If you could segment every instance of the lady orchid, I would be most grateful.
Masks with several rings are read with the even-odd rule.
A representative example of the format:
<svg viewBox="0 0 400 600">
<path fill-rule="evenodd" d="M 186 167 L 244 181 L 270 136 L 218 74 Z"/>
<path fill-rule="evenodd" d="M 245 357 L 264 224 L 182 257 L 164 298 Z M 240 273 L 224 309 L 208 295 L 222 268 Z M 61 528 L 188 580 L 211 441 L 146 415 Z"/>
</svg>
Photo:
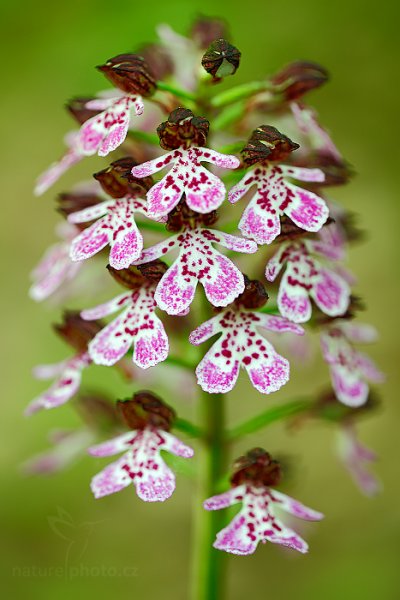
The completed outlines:
<svg viewBox="0 0 400 600">
<path fill-rule="evenodd" d="M 133 430 L 101 444 L 89 448 L 89 453 L 93 456 L 110 456 L 124 451 L 123 457 L 114 462 L 93 478 L 91 488 L 96 499 L 117 492 L 133 483 L 140 499 L 150 502 L 164 501 L 171 496 L 175 488 L 175 476 L 160 456 L 160 451 L 163 450 L 184 458 L 191 458 L 194 451 L 169 432 L 174 418 L 174 411 L 151 393 L 142 392 L 135 395 L 132 400 L 118 403 L 127 424 Z"/>
<path fill-rule="evenodd" d="M 302 553 L 308 552 L 308 545 L 299 535 L 285 525 L 276 515 L 276 511 L 282 510 L 302 519 L 312 521 L 319 521 L 324 517 L 321 513 L 307 507 L 288 496 L 271 488 L 279 482 L 280 474 L 279 463 L 271 459 L 270 455 L 261 448 L 255 448 L 237 460 L 234 466 L 235 471 L 231 479 L 232 487 L 229 491 L 209 498 L 204 503 L 205 510 L 219 510 L 238 503 L 242 503 L 242 508 L 229 525 L 219 532 L 214 543 L 215 548 L 231 553 L 241 555 L 246 555 L 254 553 L 258 543 L 267 541 L 291 548 Z"/>
<path fill-rule="evenodd" d="M 279 249 L 267 264 L 265 275 L 268 281 L 274 281 L 285 263 L 286 269 L 280 283 L 277 301 L 281 314 L 292 321 L 299 323 L 307 322 L 311 317 L 312 310 L 310 296 L 321 311 L 330 316 L 336 316 L 343 315 L 349 307 L 351 290 L 346 280 L 338 274 L 321 263 L 314 255 L 335 260 L 337 255 L 334 247 L 315 240 L 304 239 L 299 241 L 282 243 Z"/>
<path fill-rule="evenodd" d="M 245 164 L 249 165 L 260 164 L 249 170 L 246 174 L 230 191 L 228 196 L 230 203 L 235 203 L 243 197 L 252 187 L 256 186 L 257 190 L 244 212 L 239 224 L 239 228 L 245 236 L 255 240 L 259 244 L 271 244 L 280 233 L 280 218 L 284 213 L 299 227 L 310 232 L 318 232 L 328 219 L 329 211 L 325 201 L 314 193 L 288 182 L 285 178 L 290 178 L 306 182 L 324 182 L 325 174 L 319 169 L 312 169 L 295 167 L 278 163 L 299 147 L 299 146 L 273 127 L 269 126 L 262 126 L 254 131 L 243 151 Z"/>
<path fill-rule="evenodd" d="M 377 383 L 382 382 L 384 377 L 369 357 L 355 349 L 353 343 L 370 343 L 376 339 L 376 331 L 370 325 L 358 324 L 345 320 L 335 320 L 321 331 L 321 344 L 323 356 L 330 369 L 332 385 L 338 400 L 349 406 L 357 407 L 365 403 L 369 393 L 369 381 Z"/>
<path fill-rule="evenodd" d="M 133 54 L 119 54 L 99 67 L 116 89 L 71 100 L 66 107 L 81 127 L 68 136 L 68 153 L 37 180 L 36 195 L 44 192 L 71 166 L 90 154 L 103 158 L 119 148 L 119 154 L 95 170 L 96 187 L 85 185 L 59 195 L 57 208 L 68 222 L 59 245 L 50 249 L 36 271 L 30 295 L 39 301 L 61 288 L 76 292 L 71 281 L 82 264 L 104 264 L 123 292 L 114 291 L 104 269 L 100 285 L 82 276 L 93 307 L 65 313 L 64 323 L 55 330 L 75 349 L 72 356 L 56 364 L 38 368 L 35 373 L 42 378 L 55 377 L 55 383 L 28 406 L 27 415 L 64 404 L 82 408 L 81 373 L 92 363 L 117 370 L 132 389 L 129 400 L 113 403 L 108 399 L 85 401 L 84 426 L 57 439 L 54 449 L 31 462 L 31 471 L 54 472 L 81 455 L 85 444 L 93 457 L 122 455 L 92 478 L 91 488 L 96 499 L 134 485 L 139 498 L 147 502 L 166 501 L 175 490 L 175 470 L 199 475 L 196 516 L 193 600 L 223 597 L 223 552 L 245 555 L 255 552 L 258 542 L 270 541 L 306 553 L 308 544 L 280 519 L 280 510 L 312 522 L 323 516 L 277 490 L 281 469 L 265 450 L 255 447 L 235 463 L 231 490 L 218 494 L 228 477 L 229 449 L 244 437 L 287 417 L 336 413 L 331 420 L 347 441 L 344 463 L 366 492 L 374 487 L 365 470 L 365 462 L 373 458 L 354 438 L 354 414 L 366 407 L 372 395 L 367 382 L 383 379 L 373 362 L 355 349 L 353 343 L 372 341 L 372 329 L 352 322 L 357 303 L 353 290 L 355 280 L 341 264 L 349 244 L 357 238 L 350 212 L 330 199 L 324 188 L 346 183 L 351 172 L 311 108 L 299 102 L 302 96 L 326 82 L 327 71 L 315 63 L 295 62 L 265 80 L 218 90 L 218 82 L 233 76 L 240 67 L 241 51 L 230 42 L 224 21 L 202 17 L 193 24 L 189 39 L 174 33 L 167 25 L 160 29 L 161 44 L 150 44 Z M 328 405 L 301 398 L 262 409 L 259 415 L 246 414 L 244 421 L 229 429 L 224 421 L 226 396 L 234 387 L 242 367 L 247 371 L 244 394 L 270 394 L 288 383 L 292 365 L 276 351 L 284 333 L 304 334 L 307 321 L 320 330 L 323 354 L 330 368 L 333 387 Z M 170 404 L 188 412 L 196 392 L 200 418 L 178 416 Z M 239 503 L 243 506 L 227 527 L 221 509 Z M 305 343 L 292 354 L 291 363 L 311 347 L 312 336 L 304 335 Z M 239 221 L 235 203 L 250 192 L 249 202 Z M 141 114 L 146 99 L 146 117 L 131 128 L 131 113 Z M 183 433 L 190 445 L 171 434 L 172 428 Z M 279 287 L 273 283 L 285 266 Z M 267 291 L 261 279 L 266 265 Z M 119 313 L 106 324 L 98 320 Z M 154 390 L 160 386 L 168 404 Z M 288 132 L 282 118 L 290 115 Z M 115 396 L 119 395 L 118 382 L 114 380 Z M 276 249 L 258 248 L 275 243 Z M 311 299 L 318 309 L 311 314 Z"/>
</svg>

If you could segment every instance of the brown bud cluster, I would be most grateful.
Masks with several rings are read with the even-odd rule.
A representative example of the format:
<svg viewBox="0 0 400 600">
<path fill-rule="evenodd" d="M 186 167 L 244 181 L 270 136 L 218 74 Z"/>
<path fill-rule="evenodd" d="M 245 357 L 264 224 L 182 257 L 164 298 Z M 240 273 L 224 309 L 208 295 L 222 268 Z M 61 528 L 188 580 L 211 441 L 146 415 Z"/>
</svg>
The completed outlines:
<svg viewBox="0 0 400 600">
<path fill-rule="evenodd" d="M 209 213 L 204 214 L 193 211 L 187 204 L 184 197 L 173 210 L 169 213 L 166 227 L 169 232 L 178 232 L 187 227 L 194 228 L 200 226 L 210 227 L 216 223 L 218 219 L 218 215 L 217 211 L 212 211 Z"/>
<path fill-rule="evenodd" d="M 328 73 L 325 68 L 316 63 L 304 61 L 297 61 L 288 65 L 271 78 L 271 82 L 275 87 L 277 92 L 283 95 L 286 101 L 296 100 L 311 90 L 319 87 L 328 81 Z"/>
<path fill-rule="evenodd" d="M 338 422 L 352 419 L 376 409 L 379 405 L 379 397 L 371 390 L 364 405 L 356 407 L 350 407 L 345 405 L 338 400 L 332 388 L 329 388 L 320 394 L 310 410 L 311 416 L 314 417 L 330 421 Z"/>
<path fill-rule="evenodd" d="M 209 121 L 202 117 L 196 116 L 188 109 L 179 107 L 171 112 L 167 120 L 159 125 L 157 130 L 160 140 L 160 146 L 167 150 L 171 150 L 179 148 L 188 148 L 193 145 L 204 146 L 206 142 L 209 130 Z"/>
<path fill-rule="evenodd" d="M 135 54 L 122 54 L 108 60 L 105 64 L 97 67 L 113 84 L 127 94 L 137 94 L 146 97 L 153 95 L 156 89 L 156 83 L 153 75 L 149 67 L 142 56 Z"/>
<path fill-rule="evenodd" d="M 117 401 L 117 407 L 127 425 L 132 429 L 143 429 L 149 426 L 164 430 L 169 431 L 176 417 L 175 411 L 158 397 L 151 392 L 146 390 L 135 393 L 132 399 L 123 401 Z"/>
<path fill-rule="evenodd" d="M 90 118 L 98 114 L 99 114 L 100 110 L 90 109 L 86 107 L 86 103 L 94 99 L 93 97 L 78 97 L 70 100 L 66 105 L 68 112 L 75 118 L 77 122 L 81 125 L 85 122 Z"/>
<path fill-rule="evenodd" d="M 217 18 L 212 18 L 204 16 L 199 16 L 193 23 L 190 33 L 190 37 L 198 47 L 205 50 L 214 40 L 218 40 L 222 38 L 229 38 L 229 32 L 227 23 L 223 19 Z"/>
<path fill-rule="evenodd" d="M 61 193 L 57 198 L 58 205 L 57 209 L 63 216 L 67 217 L 72 213 L 76 212 L 95 205 L 103 201 L 97 194 L 88 192 L 87 193 L 73 192 L 68 193 Z M 86 228 L 88 224 L 84 223 L 82 227 Z"/>
<path fill-rule="evenodd" d="M 63 323 L 53 325 L 54 331 L 76 350 L 80 353 L 86 351 L 88 344 L 103 327 L 105 325 L 100 321 L 85 321 L 80 315 L 79 311 L 65 311 L 63 317 Z"/>
<path fill-rule="evenodd" d="M 238 486 L 244 484 L 250 484 L 256 486 L 261 486 L 270 487 L 279 484 L 281 477 L 281 470 L 279 462 L 271 458 L 270 454 L 261 448 L 254 448 L 241 457 L 236 460 L 233 467 L 234 472 L 231 478 L 231 482 L 233 486 Z"/>
<path fill-rule="evenodd" d="M 246 145 L 242 151 L 243 162 L 248 166 L 252 165 L 259 162 L 261 163 L 265 161 L 278 162 L 284 161 L 288 157 L 290 153 L 299 148 L 300 146 L 289 138 L 277 130 L 274 126 L 262 125 L 254 130 Z"/>
<path fill-rule="evenodd" d="M 166 48 L 158 44 L 147 44 L 139 49 L 138 53 L 142 56 L 149 67 L 156 80 L 160 80 L 172 74 L 174 67 L 173 62 Z"/>
<path fill-rule="evenodd" d="M 217 82 L 226 76 L 233 75 L 239 67 L 240 62 L 241 52 L 234 46 L 224 39 L 221 38 L 213 41 L 208 48 L 202 58 L 201 63 L 206 72 L 212 76 L 214 81 Z"/>
<path fill-rule="evenodd" d="M 111 430 L 118 427 L 120 420 L 114 403 L 105 397 L 98 394 L 86 394 L 78 396 L 75 406 L 83 421 L 90 427 L 96 431 L 104 431 Z"/>
<path fill-rule="evenodd" d="M 267 302 L 269 298 L 268 294 L 264 286 L 260 281 L 256 280 L 251 280 L 244 274 L 245 288 L 243 293 L 233 302 L 238 306 L 248 309 L 257 309 L 263 307 Z"/>
<path fill-rule="evenodd" d="M 110 196 L 116 199 L 128 196 L 134 197 L 145 195 L 153 184 L 153 180 L 151 176 L 139 179 L 133 176 L 131 172 L 132 168 L 138 164 L 132 157 L 128 156 L 119 159 L 111 163 L 109 167 L 92 175 L 100 184 L 103 190 Z"/>
<path fill-rule="evenodd" d="M 158 259 L 142 265 L 134 266 L 133 265 L 125 269 L 114 269 L 111 265 L 107 265 L 107 268 L 110 274 L 117 283 L 129 289 L 134 290 L 139 289 L 144 283 L 149 282 L 158 283 L 168 268 L 168 267 L 165 263 Z"/>
</svg>

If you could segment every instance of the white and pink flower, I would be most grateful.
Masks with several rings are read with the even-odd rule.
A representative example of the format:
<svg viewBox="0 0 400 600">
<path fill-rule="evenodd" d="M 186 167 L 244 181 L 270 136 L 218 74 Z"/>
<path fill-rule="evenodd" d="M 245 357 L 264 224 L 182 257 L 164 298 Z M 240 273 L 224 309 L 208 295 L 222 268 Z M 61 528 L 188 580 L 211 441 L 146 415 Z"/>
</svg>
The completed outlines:
<svg viewBox="0 0 400 600">
<path fill-rule="evenodd" d="M 163 310 L 172 315 L 177 315 L 187 311 L 194 297 L 198 280 L 203 286 L 208 300 L 215 306 L 226 306 L 244 291 L 244 276 L 231 260 L 213 248 L 212 244 L 217 243 L 232 251 L 247 253 L 255 253 L 258 245 L 251 241 L 215 230 L 203 228 L 197 228 L 186 230 L 143 251 L 142 255 L 135 263 L 140 265 L 164 256 L 169 252 L 175 249 L 179 249 L 179 254 L 177 258 L 158 283 L 155 295 L 156 304 Z"/>
<path fill-rule="evenodd" d="M 232 187 L 228 195 L 228 199 L 231 203 L 235 203 L 243 197 L 254 185 L 257 189 L 244 212 L 239 223 L 239 228 L 246 237 L 253 239 L 259 244 L 269 244 L 280 234 L 280 217 L 285 213 L 299 228 L 312 232 L 319 231 L 328 218 L 329 210 L 324 200 L 314 193 L 286 181 L 287 177 L 306 182 L 323 182 L 326 175 L 319 169 L 312 169 L 280 165 L 268 164 L 266 165 L 258 165 L 248 171 L 239 183 Z"/>
<path fill-rule="evenodd" d="M 268 487 L 243 484 L 233 488 L 222 494 L 210 498 L 204 502 L 204 507 L 208 510 L 219 510 L 242 502 L 242 508 L 229 525 L 219 532 L 213 546 L 220 550 L 239 555 L 248 555 L 254 553 L 259 542 L 265 543 L 267 541 L 288 547 L 303 553 L 308 552 L 308 544 L 297 534 L 276 517 L 275 511 L 280 509 L 302 519 L 312 521 L 318 521 L 323 518 L 323 514 L 307 507 L 286 495 Z"/>
<path fill-rule="evenodd" d="M 82 371 L 93 362 L 87 352 L 82 352 L 67 360 L 55 364 L 38 366 L 34 370 L 34 376 L 38 379 L 47 379 L 56 378 L 56 380 L 50 388 L 31 402 L 24 413 L 29 416 L 43 409 L 49 409 L 57 407 L 65 403 L 73 397 L 79 389 L 82 376 Z"/>
<path fill-rule="evenodd" d="M 106 156 L 124 142 L 130 125 L 131 113 L 132 108 L 136 115 L 142 115 L 144 108 L 143 100 L 140 95 L 134 95 L 126 94 L 113 90 L 114 97 L 97 98 L 86 103 L 85 108 L 92 110 L 98 110 L 103 111 L 89 119 L 82 124 L 77 142 L 77 148 L 82 155 L 87 156 L 97 154 L 100 156 Z"/>
<path fill-rule="evenodd" d="M 354 407 L 363 405 L 367 400 L 369 392 L 369 381 L 378 383 L 383 381 L 384 377 L 369 357 L 355 349 L 353 343 L 368 343 L 376 340 L 376 332 L 374 328 L 368 325 L 354 323 L 347 321 L 335 321 L 321 332 L 321 344 L 323 356 L 330 368 L 332 385 L 337 398 L 343 404 Z"/>
<path fill-rule="evenodd" d="M 124 456 L 108 466 L 92 479 L 91 487 L 96 499 L 119 491 L 132 483 L 134 483 L 138 497 L 147 502 L 164 501 L 170 497 L 175 489 L 175 478 L 174 474 L 161 457 L 160 451 L 166 451 L 180 457 L 189 458 L 193 456 L 193 450 L 167 431 L 150 426 L 141 430 L 131 431 L 89 449 L 89 453 L 94 456 L 111 456 L 121 452 L 125 452 Z"/>
<path fill-rule="evenodd" d="M 130 264 L 140 256 L 143 248 L 143 238 L 135 222 L 135 213 L 147 215 L 146 203 L 139 198 L 127 197 L 119 199 L 110 199 L 96 205 L 71 214 L 67 217 L 70 223 L 82 223 L 98 219 L 95 223 L 88 227 L 72 240 L 70 251 L 70 256 L 73 261 L 81 261 L 92 257 L 106 246 L 110 245 L 109 263 L 113 268 L 118 269 L 128 268 Z"/>
<path fill-rule="evenodd" d="M 375 452 L 361 444 L 357 437 L 356 431 L 353 423 L 345 422 L 339 430 L 338 434 L 337 453 L 343 464 L 360 490 L 367 496 L 375 496 L 382 488 L 380 481 L 367 468 L 369 464 L 376 462 L 377 456 Z"/>
<path fill-rule="evenodd" d="M 72 262 L 69 253 L 70 242 L 79 231 L 75 226 L 63 223 L 62 226 L 57 228 L 56 232 L 62 241 L 53 245 L 48 249 L 39 263 L 32 273 L 33 283 L 29 291 L 30 297 L 38 302 L 46 299 L 53 294 L 65 283 L 74 279 L 80 269 L 81 265 Z"/>
<path fill-rule="evenodd" d="M 191 333 L 189 339 L 192 344 L 199 345 L 218 333 L 222 334 L 206 354 L 195 370 L 198 382 L 202 389 L 210 393 L 226 393 L 232 390 L 238 378 L 241 365 L 245 368 L 254 387 L 262 393 L 268 394 L 278 390 L 289 380 L 289 362 L 277 353 L 274 348 L 258 331 L 259 327 L 275 332 L 289 332 L 301 335 L 305 332 L 302 327 L 282 317 L 247 311 L 229 309 L 206 321 Z"/>
<path fill-rule="evenodd" d="M 149 217 L 156 218 L 164 216 L 171 212 L 185 193 L 186 203 L 191 209 L 199 213 L 208 213 L 218 208 L 226 197 L 226 189 L 222 181 L 215 175 L 201 165 L 202 160 L 223 168 L 234 169 L 240 165 L 239 159 L 231 155 L 225 155 L 208 148 L 194 146 L 188 149 L 177 149 L 167 153 L 163 156 L 146 162 L 133 168 L 131 173 L 137 177 L 146 177 L 170 166 L 171 170 L 147 192 Z"/>
<path fill-rule="evenodd" d="M 156 305 L 154 294 L 155 289 L 153 285 L 145 284 L 139 289 L 123 293 L 110 301 L 93 308 L 82 311 L 81 315 L 84 320 L 95 320 L 113 313 L 124 308 L 122 313 L 99 332 L 90 342 L 88 346 L 89 355 L 95 364 L 110 366 L 118 362 L 128 351 L 130 347 L 134 344 L 133 362 L 142 369 L 146 369 L 163 361 L 167 358 L 169 350 L 168 338 L 162 323 L 155 313 Z"/>
<path fill-rule="evenodd" d="M 295 322 L 301 323 L 310 320 L 312 312 L 310 297 L 322 312 L 332 317 L 343 315 L 349 307 L 351 290 L 346 280 L 334 271 L 326 267 L 315 255 L 334 260 L 338 256 L 335 247 L 313 240 L 302 240 L 300 241 L 282 243 L 275 255 L 271 258 L 267 265 L 265 274 L 268 281 L 274 281 L 286 262 L 286 269 L 281 281 L 277 300 L 279 309 L 282 315 Z"/>
<path fill-rule="evenodd" d="M 68 149 L 59 161 L 52 163 L 46 171 L 40 175 L 36 182 L 34 190 L 35 195 L 39 196 L 46 192 L 50 187 L 56 183 L 61 176 L 71 167 L 79 162 L 84 158 L 84 154 L 82 153 L 79 141 L 79 131 L 72 131 L 66 134 L 64 141 Z"/>
</svg>

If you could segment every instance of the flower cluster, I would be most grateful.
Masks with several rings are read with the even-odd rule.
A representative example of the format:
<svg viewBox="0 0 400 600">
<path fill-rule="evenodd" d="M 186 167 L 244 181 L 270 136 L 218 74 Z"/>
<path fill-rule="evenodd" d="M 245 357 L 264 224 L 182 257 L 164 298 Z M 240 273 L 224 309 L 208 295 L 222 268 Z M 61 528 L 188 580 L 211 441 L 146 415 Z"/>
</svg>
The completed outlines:
<svg viewBox="0 0 400 600">
<path fill-rule="evenodd" d="M 71 290 L 77 273 L 84 270 L 86 287 L 97 306 L 65 313 L 64 322 L 55 329 L 74 349 L 73 355 L 59 363 L 36 368 L 38 378 L 55 378 L 55 383 L 28 406 L 26 414 L 59 406 L 70 400 L 92 416 L 77 433 L 56 436 L 54 449 L 27 465 L 29 471 L 48 472 L 65 466 L 88 446 L 92 457 L 122 455 L 94 477 L 90 486 L 96 499 L 134 484 L 138 498 L 148 502 L 165 501 L 175 490 L 174 460 L 193 457 L 194 451 L 170 432 L 175 428 L 202 440 L 212 465 L 216 442 L 224 443 L 227 434 L 218 419 L 198 425 L 181 418 L 156 393 L 135 388 L 145 381 L 153 389 L 162 364 L 184 370 L 189 378 L 177 377 L 173 395 L 188 395 L 197 387 L 202 399 L 216 395 L 206 402 L 222 403 L 237 382 L 243 367 L 253 388 L 262 395 L 274 394 L 289 381 L 291 371 L 283 340 L 306 334 L 308 324 L 320 333 L 322 354 L 332 376 L 329 397 L 300 407 L 305 414 L 320 417 L 332 412 L 342 440 L 340 458 L 363 490 L 371 495 L 379 487 L 364 465 L 375 457 L 355 437 L 354 419 L 371 401 L 369 382 L 381 382 L 382 376 L 371 360 L 357 350 L 353 344 L 373 341 L 374 331 L 354 320 L 360 305 L 352 289 L 356 279 L 345 267 L 347 244 L 359 237 L 350 213 L 327 197 L 326 187 L 346 183 L 351 172 L 313 109 L 303 102 L 306 93 L 327 81 L 326 70 L 311 62 L 294 62 L 270 77 L 218 93 L 216 84 L 239 69 L 241 52 L 231 44 L 225 23 L 200 17 L 187 39 L 165 26 L 159 28 L 160 41 L 130 54 L 117 55 L 98 68 L 114 87 L 89 98 L 76 97 L 66 106 L 80 128 L 67 135 L 67 153 L 38 179 L 35 192 L 39 195 L 47 191 L 67 169 L 88 155 L 106 157 L 118 148 L 119 154 L 94 174 L 94 181 L 58 195 L 58 211 L 67 219 L 58 232 L 62 242 L 50 248 L 34 272 L 30 295 L 37 301 Z M 279 491 L 280 467 L 263 448 L 254 448 L 235 462 L 230 490 L 204 501 L 205 510 L 218 510 L 241 502 L 242 508 L 229 525 L 216 534 L 215 548 L 236 554 L 253 554 L 258 543 L 266 540 L 306 553 L 307 543 L 279 519 L 280 509 L 304 520 L 317 521 L 323 516 Z M 130 399 L 113 404 L 99 396 L 78 395 L 83 371 L 92 364 L 117 368 L 135 389 Z M 103 260 L 111 277 L 102 272 L 100 284 L 93 285 L 92 268 Z M 254 431 L 269 420 L 261 415 L 238 430 Z M 212 492 L 227 473 L 213 469 Z M 175 455 L 178 459 L 165 459 L 161 451 Z M 108 427 L 99 426 L 104 417 Z"/>
</svg>

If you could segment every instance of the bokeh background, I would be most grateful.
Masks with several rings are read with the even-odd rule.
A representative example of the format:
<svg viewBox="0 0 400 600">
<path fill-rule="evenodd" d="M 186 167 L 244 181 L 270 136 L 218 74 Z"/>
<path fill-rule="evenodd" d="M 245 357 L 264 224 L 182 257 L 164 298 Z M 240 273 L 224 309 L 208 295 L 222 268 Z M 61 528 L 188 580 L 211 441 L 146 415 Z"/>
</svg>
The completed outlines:
<svg viewBox="0 0 400 600">
<path fill-rule="evenodd" d="M 176 495 L 164 505 L 143 505 L 131 489 L 100 501 L 93 500 L 87 482 L 103 463 L 87 457 L 65 472 L 50 478 L 21 477 L 20 463 L 47 446 L 46 435 L 50 428 L 76 426 L 78 419 L 68 406 L 26 420 L 21 416 L 27 402 L 44 387 L 30 377 L 31 365 L 63 359 L 67 348 L 52 333 L 48 324 L 59 316 L 56 309 L 37 305 L 27 298 L 29 272 L 54 237 L 53 228 L 58 219 L 53 207 L 53 195 L 101 167 L 99 159 L 86 160 L 40 200 L 32 196 L 33 179 L 63 151 L 62 136 L 72 123 L 63 110 L 63 102 L 75 94 L 91 94 L 105 85 L 94 66 L 143 42 L 155 40 L 154 25 L 165 21 L 184 34 L 196 12 L 223 16 L 230 22 L 234 41 L 243 53 L 237 81 L 261 77 L 295 58 L 312 59 L 326 66 L 333 76 L 330 84 L 314 93 L 311 100 L 345 156 L 355 167 L 358 174 L 350 185 L 333 193 L 340 202 L 360 214 L 360 224 L 370 232 L 367 243 L 351 249 L 350 266 L 359 276 L 357 289 L 367 302 L 365 319 L 380 328 L 381 341 L 369 351 L 387 375 L 387 383 L 381 387 L 383 408 L 360 424 L 360 437 L 381 456 L 377 467 L 385 492 L 373 500 L 362 497 L 334 456 L 334 428 L 313 424 L 291 435 L 281 423 L 245 441 L 238 449 L 257 444 L 288 457 L 292 466 L 288 492 L 327 514 L 326 520 L 304 531 L 312 550 L 307 556 L 295 556 L 271 545 L 261 546 L 252 558 L 229 557 L 229 599 L 237 600 L 243 597 L 320 600 L 394 600 L 400 597 L 399 550 L 398 385 L 398 256 L 398 117 L 398 11 L 394 3 L 377 4 L 371 0 L 324 2 L 312 0 L 278 2 L 222 0 L 171 0 L 163 2 L 87 1 L 2 3 L 1 127 L 2 177 L 2 335 L 1 484 L 1 565 L 5 597 L 39 599 L 81 597 L 103 599 L 111 597 L 187 599 L 192 486 L 180 473 Z M 228 403 L 231 422 L 295 396 L 314 393 L 327 378 L 326 368 L 317 361 L 311 366 L 294 367 L 291 381 L 277 397 L 260 398 L 245 380 Z M 115 398 L 128 394 L 117 375 L 106 376 L 99 367 L 86 380 L 94 386 L 105 386 Z M 75 523 L 58 532 L 50 524 L 59 512 Z M 62 569 L 66 563 L 83 565 L 79 573 L 69 578 Z M 186 415 L 192 411 L 189 399 L 179 398 L 175 405 Z"/>
</svg>

